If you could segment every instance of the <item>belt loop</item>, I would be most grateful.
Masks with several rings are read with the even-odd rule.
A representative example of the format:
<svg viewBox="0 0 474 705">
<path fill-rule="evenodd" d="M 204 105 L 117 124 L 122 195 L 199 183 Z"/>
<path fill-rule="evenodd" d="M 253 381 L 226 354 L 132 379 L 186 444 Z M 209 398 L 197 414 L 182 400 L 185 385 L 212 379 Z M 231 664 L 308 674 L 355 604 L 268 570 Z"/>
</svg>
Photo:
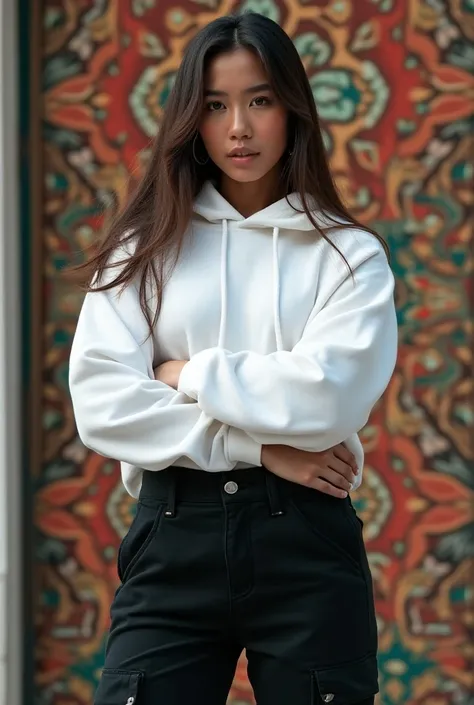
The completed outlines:
<svg viewBox="0 0 474 705">
<path fill-rule="evenodd" d="M 268 471 L 265 471 L 265 480 L 267 492 L 270 508 L 270 512 L 272 517 L 281 516 L 285 513 L 281 508 L 280 497 L 276 480 L 275 476 Z"/>
<path fill-rule="evenodd" d="M 165 516 L 169 518 L 174 518 L 176 515 L 176 492 L 177 478 L 175 473 L 172 469 L 169 473 L 169 483 L 167 503 L 167 507 L 165 511 Z"/>
</svg>

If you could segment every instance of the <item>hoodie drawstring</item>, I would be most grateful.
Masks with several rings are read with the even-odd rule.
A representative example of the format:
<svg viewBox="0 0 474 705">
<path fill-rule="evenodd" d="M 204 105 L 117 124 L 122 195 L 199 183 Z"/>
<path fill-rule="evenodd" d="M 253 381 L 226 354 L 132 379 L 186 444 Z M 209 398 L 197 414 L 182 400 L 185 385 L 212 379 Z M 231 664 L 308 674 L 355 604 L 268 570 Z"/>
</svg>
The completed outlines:
<svg viewBox="0 0 474 705">
<path fill-rule="evenodd" d="M 218 344 L 218 348 L 224 348 L 225 344 L 227 323 L 227 272 L 228 250 L 228 223 L 225 218 L 222 222 L 221 264 L 221 279 L 220 283 L 221 287 L 221 314 L 219 331 Z"/>
<path fill-rule="evenodd" d="M 221 264 L 220 278 L 221 300 L 221 312 L 218 341 L 218 348 L 225 348 L 227 325 L 228 291 L 227 271 L 228 267 L 228 221 L 223 218 L 222 225 Z M 277 351 L 283 351 L 282 331 L 280 313 L 280 282 L 279 251 L 278 247 L 279 241 L 279 228 L 274 226 L 273 231 L 273 305 L 274 327 Z"/>
<path fill-rule="evenodd" d="M 273 292 L 274 314 L 274 326 L 277 351 L 282 351 L 283 347 L 282 332 L 280 314 L 280 280 L 279 257 L 278 245 L 279 239 L 279 228 L 274 226 L 273 233 Z"/>
</svg>

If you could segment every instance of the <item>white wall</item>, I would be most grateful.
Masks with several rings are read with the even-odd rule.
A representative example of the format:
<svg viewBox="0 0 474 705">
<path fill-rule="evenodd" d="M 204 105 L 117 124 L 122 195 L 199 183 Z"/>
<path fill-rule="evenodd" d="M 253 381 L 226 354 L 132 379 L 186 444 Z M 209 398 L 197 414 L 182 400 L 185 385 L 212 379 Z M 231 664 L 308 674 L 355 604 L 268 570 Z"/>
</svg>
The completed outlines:
<svg viewBox="0 0 474 705">
<path fill-rule="evenodd" d="M 0 705 L 21 705 L 21 684 L 22 680 L 21 657 L 23 630 L 20 617 L 21 595 L 20 485 L 21 475 L 20 446 L 20 396 L 19 293 L 20 289 L 19 268 L 18 182 L 17 89 L 17 42 L 16 0 L 0 0 Z"/>
</svg>

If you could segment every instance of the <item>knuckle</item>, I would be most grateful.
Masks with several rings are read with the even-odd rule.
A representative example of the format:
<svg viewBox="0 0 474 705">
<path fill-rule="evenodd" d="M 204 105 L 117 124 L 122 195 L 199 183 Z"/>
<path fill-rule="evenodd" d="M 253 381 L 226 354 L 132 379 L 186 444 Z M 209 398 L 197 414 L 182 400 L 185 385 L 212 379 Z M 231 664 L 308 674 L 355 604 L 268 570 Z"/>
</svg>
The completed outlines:
<svg viewBox="0 0 474 705">
<path fill-rule="evenodd" d="M 314 476 L 314 472 L 311 470 L 305 470 L 302 475 L 301 479 L 303 484 L 308 487 L 312 485 L 315 478 Z"/>
</svg>

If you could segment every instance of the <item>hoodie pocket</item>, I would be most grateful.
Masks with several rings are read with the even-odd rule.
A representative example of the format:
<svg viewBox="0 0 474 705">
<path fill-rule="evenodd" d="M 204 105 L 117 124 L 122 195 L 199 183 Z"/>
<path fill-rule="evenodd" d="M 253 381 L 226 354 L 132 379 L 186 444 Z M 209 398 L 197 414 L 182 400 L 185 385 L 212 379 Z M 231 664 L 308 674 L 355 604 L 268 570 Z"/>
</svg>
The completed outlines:
<svg viewBox="0 0 474 705">
<path fill-rule="evenodd" d="M 103 669 L 102 676 L 94 700 L 94 705 L 140 705 L 139 699 L 139 691 L 140 683 L 143 677 L 143 673 L 139 671 L 129 671 L 114 669 Z"/>
<path fill-rule="evenodd" d="M 361 703 L 375 695 L 379 691 L 378 682 L 378 671 L 376 655 L 371 654 L 359 660 L 329 668 L 317 669 L 312 672 L 313 684 L 313 694 L 312 705 L 319 705 L 323 703 L 332 703 L 332 705 L 351 705 Z"/>
</svg>

